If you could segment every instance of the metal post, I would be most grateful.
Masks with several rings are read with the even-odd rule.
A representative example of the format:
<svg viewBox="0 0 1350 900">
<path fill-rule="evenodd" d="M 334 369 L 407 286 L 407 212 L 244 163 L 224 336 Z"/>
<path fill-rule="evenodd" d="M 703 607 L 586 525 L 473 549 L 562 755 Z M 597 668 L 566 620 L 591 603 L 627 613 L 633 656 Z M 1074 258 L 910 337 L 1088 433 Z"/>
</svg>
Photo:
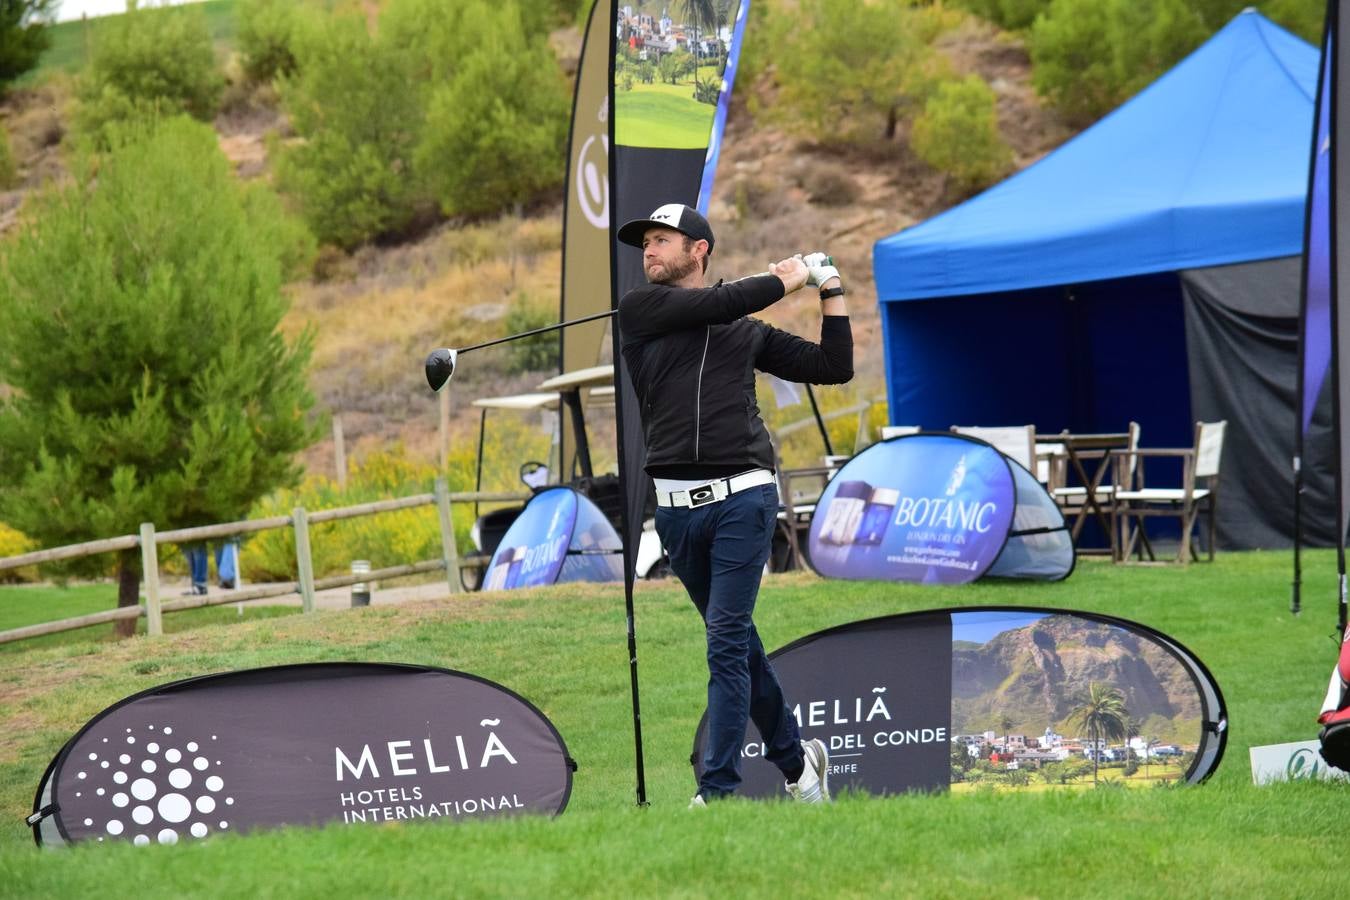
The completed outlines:
<svg viewBox="0 0 1350 900">
<path fill-rule="evenodd" d="M 357 582 L 351 586 L 351 604 L 352 608 L 361 607 L 366 607 L 370 605 L 373 585 L 369 582 Z M 371 564 L 369 560 L 353 560 L 351 564 L 352 575 L 368 575 L 371 570 Z"/>
<path fill-rule="evenodd" d="M 442 477 L 435 481 L 435 493 L 439 517 L 443 557 L 449 589 L 452 594 L 462 592 L 462 586 L 460 580 L 459 565 L 447 480 Z"/>
<path fill-rule="evenodd" d="M 140 525 L 140 537 L 146 605 L 147 635 L 158 636 L 162 634 L 162 616 L 155 531 L 153 523 L 147 522 Z"/>
<path fill-rule="evenodd" d="M 292 520 L 295 533 L 298 578 L 302 602 L 303 611 L 308 614 L 313 612 L 315 595 L 313 571 L 306 510 L 302 507 L 296 507 L 293 511 Z"/>
</svg>

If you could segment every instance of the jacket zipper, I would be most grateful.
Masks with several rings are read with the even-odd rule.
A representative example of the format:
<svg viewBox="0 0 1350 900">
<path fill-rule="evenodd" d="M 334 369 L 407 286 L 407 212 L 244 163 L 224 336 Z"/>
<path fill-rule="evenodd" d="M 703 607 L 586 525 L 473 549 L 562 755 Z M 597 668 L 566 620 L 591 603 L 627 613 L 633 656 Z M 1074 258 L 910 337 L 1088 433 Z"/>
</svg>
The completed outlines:
<svg viewBox="0 0 1350 900">
<path fill-rule="evenodd" d="M 707 353 L 710 341 L 711 326 L 705 326 L 705 342 L 697 382 L 696 404 L 695 457 L 696 461 L 700 459 L 701 409 L 701 387 L 703 371 L 706 364 Z"/>
</svg>

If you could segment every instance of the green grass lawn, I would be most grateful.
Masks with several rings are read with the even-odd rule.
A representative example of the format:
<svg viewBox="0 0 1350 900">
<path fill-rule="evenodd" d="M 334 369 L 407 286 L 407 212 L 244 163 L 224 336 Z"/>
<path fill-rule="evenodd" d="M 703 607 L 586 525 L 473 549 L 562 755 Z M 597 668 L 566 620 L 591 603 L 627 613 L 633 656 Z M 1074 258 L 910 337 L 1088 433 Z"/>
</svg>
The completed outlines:
<svg viewBox="0 0 1350 900">
<path fill-rule="evenodd" d="M 696 813 L 684 808 L 695 787 L 687 760 L 704 693 L 702 633 L 694 610 L 674 583 L 639 586 L 636 605 L 649 808 L 636 808 L 622 588 L 581 585 L 221 625 L 113 644 L 74 640 L 0 656 L 0 823 L 0 884 L 5 895 L 274 896 L 636 896 L 887 895 L 953 897 L 985 891 L 1014 896 L 1334 896 L 1342 891 L 1333 860 L 1348 793 L 1345 784 L 1251 785 L 1248 747 L 1316 737 L 1314 721 L 1336 651 L 1334 558 L 1329 552 L 1307 554 L 1304 615 L 1289 615 L 1289 553 L 1222 554 L 1212 566 L 1138 568 L 1088 562 L 1061 584 L 995 582 L 953 588 L 821 580 L 805 574 L 766 579 L 756 617 L 766 646 L 778 647 L 806 633 L 865 617 L 947 606 L 998 604 L 1059 607 L 1109 613 L 1156 627 L 1188 647 L 1211 669 L 1226 698 L 1231 733 L 1225 758 L 1208 784 L 1177 789 L 993 791 L 893 798 L 844 797 L 830 807 L 802 808 L 785 803 L 733 801 Z M 579 764 L 569 807 L 559 818 L 298 828 L 161 847 L 95 845 L 39 853 L 22 823 L 47 762 L 88 719 L 124 696 L 177 678 L 252 666 L 341 659 L 422 663 L 473 672 L 521 692 L 551 717 Z"/>
<path fill-rule="evenodd" d="M 33 84 L 56 72 L 74 73 L 82 69 L 88 59 L 91 47 L 97 43 L 100 31 L 108 17 L 100 17 L 83 21 L 77 20 L 58 23 L 50 27 L 51 44 L 41 58 L 38 67 L 18 81 L 19 85 Z M 209 0 L 198 5 L 204 13 L 213 42 L 218 48 L 232 46 L 236 29 L 235 6 L 237 0 Z"/>
<path fill-rule="evenodd" d="M 673 85 L 666 83 L 636 84 L 631 91 L 618 90 L 615 94 L 615 141 L 624 146 L 702 149 L 706 147 L 716 107 L 693 100 L 693 82 L 689 81 Z"/>
</svg>

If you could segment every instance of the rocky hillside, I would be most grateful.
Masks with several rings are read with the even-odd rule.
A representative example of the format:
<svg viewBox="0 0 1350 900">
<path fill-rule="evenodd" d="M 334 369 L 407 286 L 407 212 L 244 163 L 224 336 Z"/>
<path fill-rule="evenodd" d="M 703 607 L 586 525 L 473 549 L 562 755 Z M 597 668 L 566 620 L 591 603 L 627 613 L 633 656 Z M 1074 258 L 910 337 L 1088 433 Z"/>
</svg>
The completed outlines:
<svg viewBox="0 0 1350 900">
<path fill-rule="evenodd" d="M 1038 735 L 1048 726 L 1060 731 L 1091 682 L 1106 684 L 1122 692 L 1130 716 L 1146 723 L 1149 735 L 1193 742 L 1197 739 L 1201 712 L 1193 681 L 1177 660 L 1159 646 L 1111 626 L 1063 616 L 1048 616 L 1032 625 L 1000 634 L 985 644 L 953 647 L 953 731 L 957 734 L 999 727 L 1000 720 L 1006 715 L 1014 733 Z"/>
<path fill-rule="evenodd" d="M 416 455 L 436 458 L 437 404 L 422 383 L 421 361 L 430 348 L 508 333 L 504 315 L 522 295 L 538 306 L 556 308 L 560 281 L 561 198 L 526 211 L 524 219 L 444 224 L 401 246 L 363 248 L 352 255 L 324 254 L 314 280 L 292 286 L 291 330 L 312 326 L 318 336 L 312 382 L 322 407 L 342 415 L 349 453 L 400 441 Z M 762 85 L 740 84 L 728 123 L 710 218 L 720 240 L 712 276 L 737 277 L 793 252 L 823 249 L 834 255 L 847 285 L 857 344 L 857 378 L 850 386 L 825 390 L 827 404 L 884 397 L 884 371 L 876 296 L 871 275 L 871 246 L 877 239 L 922 220 L 959 201 L 942 176 L 918 161 L 906 148 L 904 123 L 894 142 L 843 151 L 767 127 L 750 114 L 746 100 L 753 94 L 759 107 L 770 107 L 775 99 Z M 939 44 L 957 73 L 979 72 L 997 92 L 1000 129 L 1014 150 L 1016 168 L 1032 163 L 1070 133 L 1040 105 L 1031 88 L 1029 59 L 1020 41 L 973 19 Z M 21 185 L 0 197 L 0 230 L 13 226 L 28 191 L 61 173 L 67 82 L 13 93 L 0 110 L 20 165 Z M 242 179 L 268 177 L 268 137 L 286 138 L 288 129 L 269 90 L 236 96 L 216 121 L 222 147 Z M 477 421 L 466 407 L 472 396 L 529 389 L 540 379 L 524 375 L 506 382 L 487 360 L 476 376 L 468 370 L 457 381 L 451 433 L 469 440 Z M 764 314 L 776 324 L 807 335 L 814 332 L 817 306 L 801 295 Z M 565 65 L 574 69 L 581 41 L 575 28 L 555 33 L 551 42 Z M 332 448 L 324 441 L 305 460 L 315 472 L 332 469 Z"/>
</svg>

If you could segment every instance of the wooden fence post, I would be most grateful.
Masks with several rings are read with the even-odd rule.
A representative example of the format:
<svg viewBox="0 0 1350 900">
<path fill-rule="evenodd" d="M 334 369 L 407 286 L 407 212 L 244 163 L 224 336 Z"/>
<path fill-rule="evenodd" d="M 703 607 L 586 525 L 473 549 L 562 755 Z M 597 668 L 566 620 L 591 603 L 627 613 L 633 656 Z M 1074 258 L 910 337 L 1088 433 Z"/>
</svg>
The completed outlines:
<svg viewBox="0 0 1350 900">
<path fill-rule="evenodd" d="M 298 578 L 303 610 L 306 614 L 314 612 L 315 592 L 307 513 L 303 507 L 296 507 L 293 511 L 292 520 L 295 533 Z"/>
<path fill-rule="evenodd" d="M 146 605 L 145 610 L 147 622 L 147 635 L 158 636 L 162 634 L 162 617 L 155 528 L 153 523 L 145 522 L 140 525 L 140 540 Z"/>
<path fill-rule="evenodd" d="M 332 427 L 334 442 L 335 468 L 337 483 L 340 489 L 345 489 L 347 485 L 347 467 L 345 449 L 345 441 L 341 413 L 335 413 L 332 418 Z"/>
<path fill-rule="evenodd" d="M 449 589 L 452 594 L 462 592 L 456 543 L 447 481 L 443 476 L 435 481 L 435 493 L 440 525 L 443 561 L 445 565 Z"/>
</svg>

